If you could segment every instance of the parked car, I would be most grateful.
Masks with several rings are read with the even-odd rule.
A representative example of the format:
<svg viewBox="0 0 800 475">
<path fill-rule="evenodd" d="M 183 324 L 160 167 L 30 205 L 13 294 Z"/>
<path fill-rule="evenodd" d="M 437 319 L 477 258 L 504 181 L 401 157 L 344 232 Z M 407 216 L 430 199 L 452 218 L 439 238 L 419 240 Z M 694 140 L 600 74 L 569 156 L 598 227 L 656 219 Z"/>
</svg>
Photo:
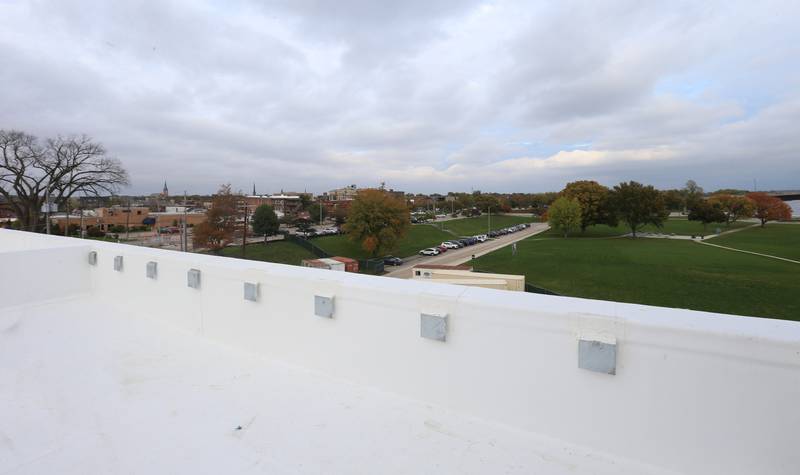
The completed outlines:
<svg viewBox="0 0 800 475">
<path fill-rule="evenodd" d="M 488 240 L 488 236 L 484 234 L 482 235 L 475 236 L 475 237 L 480 243 L 484 242 Z"/>
<path fill-rule="evenodd" d="M 467 238 L 467 240 L 469 245 L 473 245 L 478 243 L 478 241 L 476 237 L 469 237 L 471 238 Z"/>
<path fill-rule="evenodd" d="M 446 241 L 441 243 L 441 246 L 443 246 L 449 249 L 455 249 L 460 247 L 460 246 L 453 242 L 449 241 Z"/>
<path fill-rule="evenodd" d="M 443 253 L 447 252 L 448 248 L 446 246 L 442 245 L 441 245 L 436 248 L 437 249 L 441 252 L 439 253 Z"/>
<path fill-rule="evenodd" d="M 398 266 L 403 264 L 403 260 L 401 258 L 393 256 L 387 256 L 383 258 L 384 265 L 387 265 Z"/>
<path fill-rule="evenodd" d="M 428 249 L 424 249 L 419 252 L 420 255 L 429 256 L 434 256 L 440 254 L 439 250 L 435 248 L 426 248 Z"/>
</svg>

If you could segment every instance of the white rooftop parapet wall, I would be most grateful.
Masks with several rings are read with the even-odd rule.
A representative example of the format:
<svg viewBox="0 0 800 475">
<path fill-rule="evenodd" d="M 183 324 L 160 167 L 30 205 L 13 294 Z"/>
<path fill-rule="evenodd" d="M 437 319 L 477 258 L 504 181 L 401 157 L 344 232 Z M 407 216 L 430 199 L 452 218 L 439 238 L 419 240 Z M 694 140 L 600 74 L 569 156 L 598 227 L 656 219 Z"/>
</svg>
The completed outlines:
<svg viewBox="0 0 800 475">
<path fill-rule="evenodd" d="M 90 247 L 87 241 L 72 239 L 60 239 L 40 234 L 4 230 L 0 229 L 0 310 L 22 305 L 84 295 L 90 291 L 90 279 L 89 268 L 85 265 Z"/>
<path fill-rule="evenodd" d="M 800 323 L 671 309 L 399 280 L 90 241 L 50 237 L 53 249 L 22 266 L 12 252 L 0 254 L 0 270 L 10 261 L 20 268 L 20 275 L 38 275 L 54 267 L 74 279 L 52 279 L 48 285 L 64 284 L 62 294 L 90 289 L 92 298 L 102 299 L 109 310 L 157 320 L 240 349 L 407 396 L 625 458 L 684 473 L 797 473 L 800 457 L 795 441 L 800 421 Z M 616 345 L 615 375 L 579 368 L 579 340 Z M 421 315 L 446 316 L 445 341 L 421 337 Z M 332 319 L 315 315 L 316 296 L 333 299 Z M 30 237 L 24 233 L 1 231 L 0 244 Z M 257 293 L 254 301 L 245 298 L 245 283 L 257 284 Z M 199 288 L 188 287 L 188 271 L 199 271 Z M 5 285 L 11 274 L 6 271 L 0 291 L 3 300 L 11 296 Z M 89 265 L 87 257 L 92 250 L 97 253 L 96 266 Z M 148 263 L 155 262 L 155 279 L 147 276 Z"/>
</svg>

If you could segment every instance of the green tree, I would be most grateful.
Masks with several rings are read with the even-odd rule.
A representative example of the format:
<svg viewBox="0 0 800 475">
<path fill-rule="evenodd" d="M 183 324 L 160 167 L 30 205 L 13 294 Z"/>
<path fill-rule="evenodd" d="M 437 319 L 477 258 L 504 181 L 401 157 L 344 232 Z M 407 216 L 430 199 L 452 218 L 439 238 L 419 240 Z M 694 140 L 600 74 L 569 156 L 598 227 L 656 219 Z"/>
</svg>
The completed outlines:
<svg viewBox="0 0 800 475">
<path fill-rule="evenodd" d="M 726 221 L 726 215 L 719 204 L 708 200 L 700 200 L 699 202 L 695 203 L 693 208 L 689 210 L 688 219 L 692 221 L 699 221 L 703 223 L 704 233 L 706 232 L 708 223 L 721 223 Z"/>
<path fill-rule="evenodd" d="M 488 212 L 490 208 L 492 212 L 497 213 L 502 211 L 501 201 L 495 196 L 490 194 L 484 194 L 477 192 L 473 195 L 475 206 L 482 212 Z"/>
<path fill-rule="evenodd" d="M 610 190 L 606 187 L 594 181 L 583 180 L 567 184 L 561 194 L 566 197 L 574 199 L 579 202 L 582 214 L 580 226 L 581 232 L 585 232 L 587 227 L 602 224 L 616 225 L 616 221 L 609 202 Z"/>
<path fill-rule="evenodd" d="M 308 208 L 309 216 L 312 221 L 319 221 L 321 225 L 321 219 L 323 220 L 328 217 L 328 213 L 326 208 L 320 203 L 312 203 Z"/>
<path fill-rule="evenodd" d="M 342 226 L 346 222 L 349 213 L 349 209 L 344 206 L 337 206 L 334 211 L 334 219 L 337 226 Z"/>
<path fill-rule="evenodd" d="M 310 194 L 306 193 L 300 193 L 299 196 L 302 210 L 308 210 L 312 202 L 312 198 Z"/>
<path fill-rule="evenodd" d="M 662 192 L 664 197 L 666 207 L 671 211 L 675 211 L 677 212 L 685 210 L 685 202 L 684 195 L 682 190 L 673 189 L 669 189 Z"/>
<path fill-rule="evenodd" d="M 547 213 L 549 225 L 561 233 L 566 238 L 570 232 L 580 228 L 581 227 L 582 213 L 580 202 L 576 199 L 563 196 L 554 201 L 550 206 Z"/>
<path fill-rule="evenodd" d="M 279 223 L 278 218 L 273 208 L 269 205 L 264 204 L 257 207 L 252 218 L 252 224 L 253 232 L 257 235 L 264 235 L 264 242 L 266 243 L 267 236 L 273 235 L 277 233 L 279 228 Z"/>
<path fill-rule="evenodd" d="M 685 187 L 681 191 L 683 195 L 684 201 L 684 209 L 687 210 L 691 209 L 703 198 L 704 192 L 703 188 L 698 185 L 694 180 L 687 180 Z"/>
<path fill-rule="evenodd" d="M 726 215 L 725 221 L 727 226 L 735 222 L 739 219 L 744 218 L 751 217 L 755 210 L 755 204 L 751 199 L 741 195 L 729 194 L 717 194 L 709 198 L 709 202 L 720 205 L 719 206 Z"/>
<path fill-rule="evenodd" d="M 373 257 L 384 254 L 393 250 L 399 240 L 403 238 L 410 227 L 410 213 L 405 203 L 380 190 L 375 189 L 361 190 L 350 206 L 347 222 L 342 227 L 352 241 L 360 243 L 363 249 Z"/>
<path fill-rule="evenodd" d="M 661 227 L 669 214 L 664 202 L 663 194 L 650 185 L 646 186 L 634 181 L 616 185 L 611 193 L 610 202 L 613 209 L 620 220 L 625 223 L 635 238 L 638 230 L 645 225 L 650 224 Z"/>
<path fill-rule="evenodd" d="M 307 237 L 310 233 L 316 231 L 312 228 L 312 224 L 310 220 L 305 218 L 298 218 L 293 222 L 299 233 L 300 233 Z"/>
</svg>

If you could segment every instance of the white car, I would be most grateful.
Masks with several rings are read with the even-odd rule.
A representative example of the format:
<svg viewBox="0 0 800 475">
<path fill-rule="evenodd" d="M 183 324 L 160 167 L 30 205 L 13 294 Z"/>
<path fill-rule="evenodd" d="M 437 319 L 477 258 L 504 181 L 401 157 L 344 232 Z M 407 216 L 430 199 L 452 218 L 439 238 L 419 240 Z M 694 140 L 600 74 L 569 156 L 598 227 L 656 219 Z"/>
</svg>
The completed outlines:
<svg viewBox="0 0 800 475">
<path fill-rule="evenodd" d="M 456 249 L 460 247 L 459 245 L 449 241 L 445 241 L 440 244 L 445 247 L 448 249 Z"/>
<path fill-rule="evenodd" d="M 474 237 L 480 242 L 484 242 L 488 240 L 488 236 L 484 235 L 479 235 Z"/>
<path fill-rule="evenodd" d="M 437 249 L 433 248 L 426 248 L 428 249 L 424 249 L 419 252 L 420 255 L 429 256 L 434 256 L 439 254 L 441 252 Z"/>
</svg>

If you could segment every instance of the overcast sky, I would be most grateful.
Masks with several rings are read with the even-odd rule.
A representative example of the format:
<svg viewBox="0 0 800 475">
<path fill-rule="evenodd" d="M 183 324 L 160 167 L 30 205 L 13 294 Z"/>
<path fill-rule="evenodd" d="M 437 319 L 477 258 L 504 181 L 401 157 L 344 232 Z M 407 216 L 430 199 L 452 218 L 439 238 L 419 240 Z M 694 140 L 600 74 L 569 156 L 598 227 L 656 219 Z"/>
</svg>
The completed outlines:
<svg viewBox="0 0 800 475">
<path fill-rule="evenodd" d="M 568 180 L 594 179 L 608 185 L 632 179 L 664 187 L 680 187 L 690 177 L 707 189 L 726 187 L 767 189 L 800 188 L 800 1 L 621 1 L 617 2 L 417 0 L 392 1 L 346 0 L 225 1 L 174 0 L 111 2 L 106 0 L 0 1 L 0 128 L 24 130 L 39 136 L 86 133 L 103 143 L 131 172 L 130 193 L 159 192 L 166 178 L 172 192 L 210 192 L 226 181 L 245 191 L 305 190 L 318 192 L 352 183 L 426 192 L 480 189 L 484 191 L 559 191 Z"/>
</svg>

